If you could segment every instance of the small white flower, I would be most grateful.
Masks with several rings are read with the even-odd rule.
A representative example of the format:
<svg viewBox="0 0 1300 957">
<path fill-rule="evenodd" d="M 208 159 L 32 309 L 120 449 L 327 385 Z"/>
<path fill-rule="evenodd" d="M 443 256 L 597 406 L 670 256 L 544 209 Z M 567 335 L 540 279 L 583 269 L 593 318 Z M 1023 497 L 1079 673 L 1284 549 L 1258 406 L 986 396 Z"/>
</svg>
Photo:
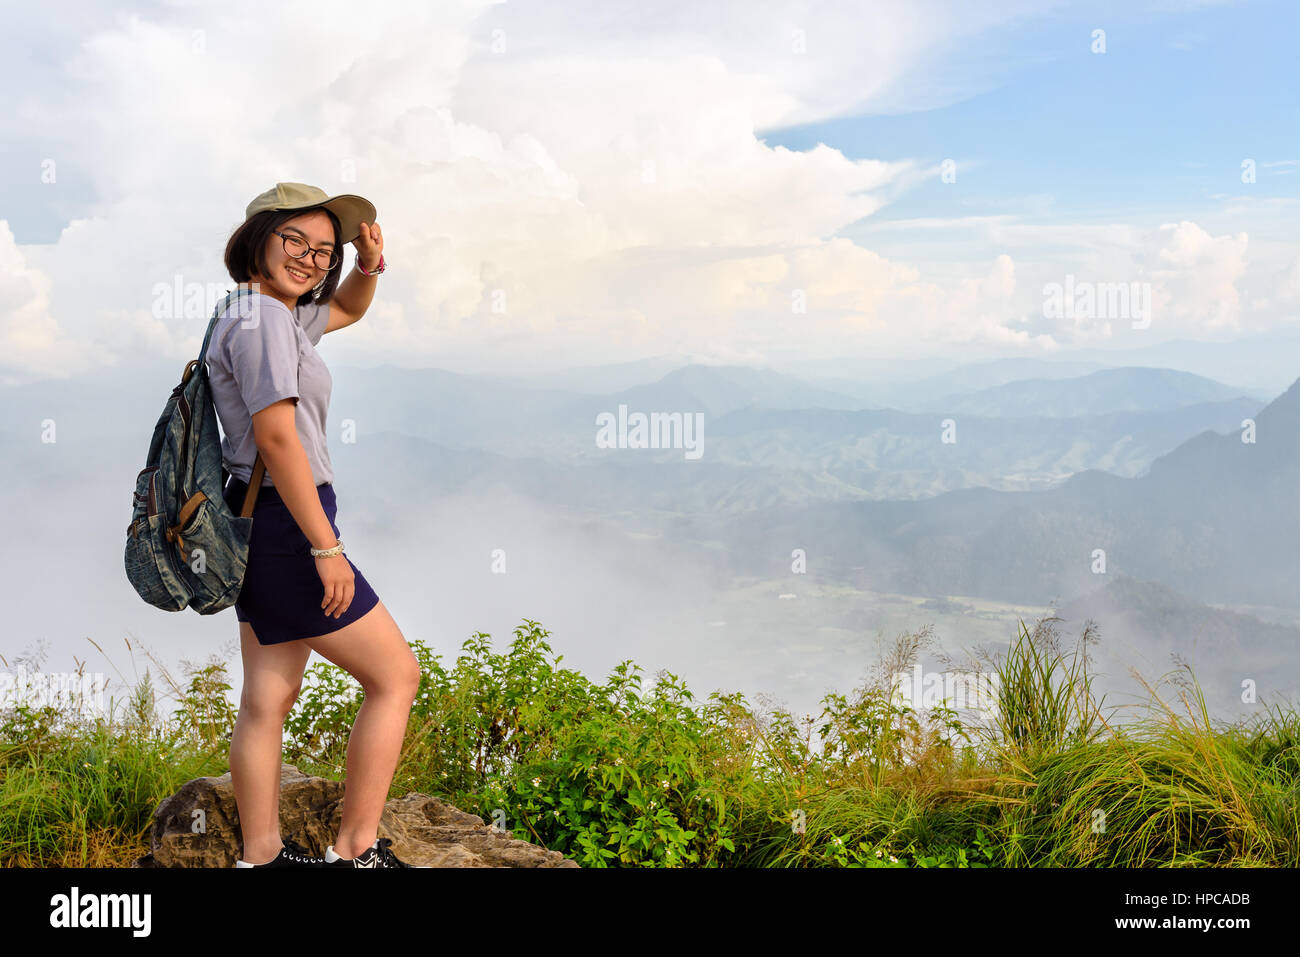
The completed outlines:
<svg viewBox="0 0 1300 957">
<path fill-rule="evenodd" d="M 889 859 L 891 863 L 898 863 L 898 860 L 895 856 L 891 855 Z"/>
<path fill-rule="evenodd" d="M 649 804 L 649 808 L 653 808 L 657 806 L 657 802 L 656 802 L 652 800 Z"/>
<path fill-rule="evenodd" d="M 876 849 L 875 855 L 878 859 L 882 857 L 883 853 L 880 849 Z"/>
<path fill-rule="evenodd" d="M 534 777 L 531 782 L 535 787 L 540 786 L 541 781 L 540 777 Z"/>
<path fill-rule="evenodd" d="M 616 767 L 617 765 L 621 765 L 623 764 L 623 760 L 621 757 L 617 757 L 614 763 L 615 763 Z"/>
<path fill-rule="evenodd" d="M 667 780 L 662 780 L 661 783 L 662 787 L 666 789 L 669 787 L 669 781 Z"/>
</svg>

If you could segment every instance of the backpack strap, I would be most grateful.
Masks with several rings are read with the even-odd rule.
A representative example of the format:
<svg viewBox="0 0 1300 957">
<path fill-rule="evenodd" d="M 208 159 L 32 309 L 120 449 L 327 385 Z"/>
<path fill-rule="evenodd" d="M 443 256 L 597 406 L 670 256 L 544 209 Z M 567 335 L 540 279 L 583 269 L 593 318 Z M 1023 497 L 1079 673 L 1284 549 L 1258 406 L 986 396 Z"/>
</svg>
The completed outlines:
<svg viewBox="0 0 1300 957">
<path fill-rule="evenodd" d="M 209 343 L 218 318 L 231 300 L 245 294 L 251 295 L 252 291 L 241 284 L 227 294 L 223 301 L 217 306 L 205 336 L 199 359 L 191 363 L 191 368 L 187 368 L 184 379 L 187 380 L 192 369 L 203 365 L 209 347 Z M 256 456 L 240 514 L 241 517 L 248 517 L 252 514 L 266 469 L 260 450 Z"/>
<path fill-rule="evenodd" d="M 209 343 L 217 322 L 218 318 L 231 302 L 232 298 L 236 300 L 243 295 L 251 295 L 253 291 L 241 284 L 227 293 L 225 297 L 216 307 L 205 336 L 198 361 L 200 365 L 205 361 L 209 347 Z"/>
<path fill-rule="evenodd" d="M 265 465 L 260 450 L 257 454 L 250 478 L 250 483 L 246 492 L 243 505 L 240 514 L 242 518 L 251 516 L 265 470 Z"/>
</svg>

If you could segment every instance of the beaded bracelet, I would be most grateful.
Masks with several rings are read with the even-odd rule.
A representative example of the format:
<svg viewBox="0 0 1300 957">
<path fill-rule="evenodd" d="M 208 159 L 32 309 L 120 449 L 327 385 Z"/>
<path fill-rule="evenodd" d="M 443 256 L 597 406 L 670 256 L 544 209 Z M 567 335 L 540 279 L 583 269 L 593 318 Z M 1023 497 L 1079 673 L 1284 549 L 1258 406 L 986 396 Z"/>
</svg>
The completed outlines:
<svg viewBox="0 0 1300 957">
<path fill-rule="evenodd" d="M 370 276 L 376 276 L 384 272 L 386 267 L 382 252 L 379 263 L 374 272 L 367 272 L 361 264 L 358 251 L 355 260 L 356 267 L 363 275 Z"/>
<path fill-rule="evenodd" d="M 311 553 L 314 558 L 327 557 L 331 557 L 337 555 L 342 554 L 343 550 L 343 543 L 340 538 L 337 545 L 327 549 L 318 549 L 314 547 L 310 548 Z"/>
</svg>

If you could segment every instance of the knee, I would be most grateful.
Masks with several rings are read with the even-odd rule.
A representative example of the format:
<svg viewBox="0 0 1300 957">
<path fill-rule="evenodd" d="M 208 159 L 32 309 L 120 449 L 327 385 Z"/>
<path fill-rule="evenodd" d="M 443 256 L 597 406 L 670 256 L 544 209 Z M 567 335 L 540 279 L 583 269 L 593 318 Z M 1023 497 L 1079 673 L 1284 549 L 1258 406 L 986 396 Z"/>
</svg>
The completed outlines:
<svg viewBox="0 0 1300 957">
<path fill-rule="evenodd" d="M 407 660 L 397 672 L 394 681 L 395 688 L 404 696 L 414 700 L 418 690 L 422 675 L 419 665 L 414 656 L 408 654 Z"/>
<path fill-rule="evenodd" d="M 283 722 L 295 704 L 301 689 L 301 684 L 288 690 L 278 689 L 271 691 L 262 691 L 245 686 L 241 694 L 240 713 L 245 714 L 252 718 Z"/>
<path fill-rule="evenodd" d="M 407 660 L 386 671 L 382 679 L 372 682 L 370 686 L 363 686 L 366 694 L 378 694 L 402 697 L 413 701 L 417 695 L 422 673 L 414 656 L 408 654 Z"/>
</svg>

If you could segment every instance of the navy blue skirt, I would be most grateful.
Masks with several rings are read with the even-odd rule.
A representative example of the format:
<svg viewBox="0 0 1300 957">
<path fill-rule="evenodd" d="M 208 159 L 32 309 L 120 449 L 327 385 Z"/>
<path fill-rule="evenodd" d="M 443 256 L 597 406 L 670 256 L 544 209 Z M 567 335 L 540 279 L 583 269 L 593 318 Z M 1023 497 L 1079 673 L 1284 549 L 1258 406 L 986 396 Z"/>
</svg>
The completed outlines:
<svg viewBox="0 0 1300 957">
<path fill-rule="evenodd" d="M 380 600 L 359 569 L 344 555 L 353 569 L 355 592 L 351 604 L 340 617 L 327 616 L 323 610 L 324 588 L 316 568 L 317 560 L 310 555 L 311 544 L 273 485 L 260 488 L 254 507 L 247 568 L 235 607 L 238 620 L 251 623 L 260 644 L 267 645 L 327 635 L 361 618 L 375 607 Z M 226 503 L 236 516 L 241 511 L 248 484 L 232 476 L 223 492 Z M 336 537 L 342 539 L 335 521 L 337 509 L 332 483 L 316 486 L 320 501 Z"/>
</svg>

